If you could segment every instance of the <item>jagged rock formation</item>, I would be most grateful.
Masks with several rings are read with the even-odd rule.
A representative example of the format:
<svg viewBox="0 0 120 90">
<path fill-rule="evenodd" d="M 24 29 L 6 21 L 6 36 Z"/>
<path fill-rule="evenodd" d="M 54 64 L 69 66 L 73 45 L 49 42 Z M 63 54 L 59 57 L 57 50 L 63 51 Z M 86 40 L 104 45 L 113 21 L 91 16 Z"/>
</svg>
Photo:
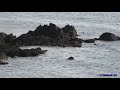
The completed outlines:
<svg viewBox="0 0 120 90">
<path fill-rule="evenodd" d="M 16 56 L 21 57 L 36 56 L 40 54 L 43 54 L 47 51 L 45 50 L 41 50 L 41 48 L 33 49 L 27 50 L 29 49 L 24 50 L 20 49 L 19 45 L 16 41 L 17 38 L 15 38 L 17 37 L 12 35 L 14 34 L 10 34 L 8 35 L 4 33 L 0 33 L 0 59 L 0 64 L 5 64 L 5 63 L 1 61 L 3 59 L 5 59 L 9 57 L 13 57 L 12 58 Z"/>
<path fill-rule="evenodd" d="M 35 45 L 54 46 L 70 47 L 81 47 L 81 42 L 82 44 L 81 38 L 79 41 L 77 37 L 77 32 L 73 26 L 68 25 L 64 26 L 66 27 L 60 28 L 54 24 L 50 23 L 49 25 L 46 25 L 37 27 L 35 31 L 29 31 L 28 33 L 24 34 L 23 34 L 19 37 L 16 39 L 16 43 L 17 43 L 22 46 L 28 46 Z M 74 42 L 73 40 L 74 38 Z"/>
</svg>

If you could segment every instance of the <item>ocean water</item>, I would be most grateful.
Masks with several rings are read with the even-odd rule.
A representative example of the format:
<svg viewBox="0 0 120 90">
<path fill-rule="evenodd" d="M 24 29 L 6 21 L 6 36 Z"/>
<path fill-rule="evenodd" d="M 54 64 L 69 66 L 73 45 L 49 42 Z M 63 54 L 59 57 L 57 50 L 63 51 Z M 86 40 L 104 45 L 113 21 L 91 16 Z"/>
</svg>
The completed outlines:
<svg viewBox="0 0 120 90">
<path fill-rule="evenodd" d="M 98 45 L 84 43 L 81 45 L 83 46 L 78 48 L 74 47 L 68 47 L 64 48 L 58 47 L 45 47 L 41 46 L 21 47 L 22 49 L 27 48 L 31 48 L 42 47 L 40 48 L 45 49 L 49 50 L 45 53 L 47 54 L 40 55 L 36 57 L 19 58 L 19 57 L 14 58 L 10 58 L 6 61 L 10 64 L 6 65 L 1 65 L 0 68 L 0 78 L 119 78 L 120 76 L 120 41 L 111 42 L 97 41 L 96 44 Z M 8 34 L 12 33 L 17 36 L 22 35 L 20 34 L 26 33 L 30 30 L 35 30 L 37 26 L 46 24 L 53 23 L 59 26 L 59 27 L 63 27 L 68 24 L 74 26 L 80 36 L 79 37 L 84 39 L 97 38 L 103 33 L 106 32 L 110 32 L 120 36 L 120 12 L 0 12 L 0 32 L 4 32 Z M 66 59 L 71 56 L 72 56 L 76 59 L 71 61 L 70 61 Z"/>
</svg>

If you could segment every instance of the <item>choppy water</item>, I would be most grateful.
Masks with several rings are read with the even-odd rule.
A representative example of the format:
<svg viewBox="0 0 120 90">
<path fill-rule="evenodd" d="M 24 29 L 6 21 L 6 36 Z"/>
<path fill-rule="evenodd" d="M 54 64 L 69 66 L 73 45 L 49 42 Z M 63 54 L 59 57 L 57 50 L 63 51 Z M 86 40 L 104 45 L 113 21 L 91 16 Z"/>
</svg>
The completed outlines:
<svg viewBox="0 0 120 90">
<path fill-rule="evenodd" d="M 120 51 L 119 44 L 120 46 L 120 41 L 113 42 L 109 42 L 97 41 L 96 44 L 98 45 L 91 44 L 87 44 L 83 43 L 82 47 L 78 48 L 74 48 L 46 47 L 41 47 L 42 49 L 46 49 L 49 51 L 45 54 L 37 56 L 39 57 L 16 58 L 13 59 L 9 58 L 8 60 L 9 64 L 4 66 L 0 66 L 0 77 L 3 78 L 8 78 L 6 77 L 15 78 L 46 78 L 102 78 L 100 77 L 105 78 L 107 77 L 105 76 L 100 76 L 100 74 L 117 74 L 117 76 L 110 76 L 106 78 L 117 78 L 120 77 Z M 102 33 L 107 32 L 111 32 L 115 34 L 120 36 L 120 13 L 118 12 L 18 12 L 0 12 L 0 32 L 11 33 L 12 33 L 17 36 L 18 36 L 29 31 L 30 30 L 35 30 L 35 28 L 41 24 L 43 25 L 51 22 L 54 23 L 60 27 L 64 27 L 67 24 L 74 25 L 81 38 L 95 38 L 99 37 Z M 69 61 L 66 59 L 70 56 L 72 56 L 76 59 L 72 61 Z M 30 47 L 21 47 L 24 48 L 32 48 Z"/>
</svg>

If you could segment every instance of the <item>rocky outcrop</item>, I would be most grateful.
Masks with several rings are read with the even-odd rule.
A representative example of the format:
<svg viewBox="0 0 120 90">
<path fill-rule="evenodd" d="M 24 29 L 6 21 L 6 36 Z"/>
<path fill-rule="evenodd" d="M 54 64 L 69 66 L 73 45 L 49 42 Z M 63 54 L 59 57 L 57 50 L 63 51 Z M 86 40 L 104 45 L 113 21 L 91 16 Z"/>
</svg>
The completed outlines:
<svg viewBox="0 0 120 90">
<path fill-rule="evenodd" d="M 41 26 L 41 25 L 37 27 L 35 31 L 29 31 L 28 33 L 24 34 L 20 35 L 22 36 L 17 37 L 12 34 L 6 35 L 8 34 L 2 33 L 0 33 L 0 59 L 3 59 L 8 57 L 12 57 L 12 58 L 16 56 L 21 57 L 36 56 L 40 54 L 43 54 L 47 51 L 45 50 L 41 50 L 41 48 L 33 49 L 29 49 L 31 50 L 26 49 L 24 50 L 20 49 L 20 46 L 31 46 L 35 45 L 46 46 L 44 45 L 48 46 L 52 46 L 69 47 L 81 47 L 82 40 L 77 38 L 77 32 L 73 26 L 68 25 L 64 26 L 66 27 L 60 28 L 54 24 L 51 23 L 48 25 Z"/>
<path fill-rule="evenodd" d="M 107 33 L 103 33 L 100 37 L 99 40 L 108 41 L 115 41 L 120 40 L 120 37 L 108 32 L 105 32 Z"/>
<path fill-rule="evenodd" d="M 23 34 L 19 37 L 16 39 L 16 43 L 22 46 L 27 46 L 38 45 L 42 46 L 42 45 L 46 46 L 44 45 L 49 46 L 54 46 L 69 47 L 81 47 L 81 45 L 82 41 L 78 40 L 77 36 L 77 32 L 73 26 L 68 25 L 64 26 L 66 27 L 60 28 L 54 24 L 50 23 L 49 25 L 46 25 L 37 27 L 35 31 L 29 31 L 28 33 L 24 34 Z M 73 40 L 74 38 L 74 42 Z"/>
<path fill-rule="evenodd" d="M 36 56 L 40 54 L 43 54 L 47 51 L 45 50 L 41 50 L 41 48 L 34 49 L 30 49 L 29 51 L 29 49 L 25 49 L 25 50 L 20 49 L 19 45 L 16 41 L 17 38 L 15 38 L 17 37 L 12 35 L 14 34 L 10 34 L 8 35 L 4 33 L 0 33 L 0 60 L 5 59 L 8 57 L 12 57 L 12 58 L 16 56 L 21 57 Z M 2 61 L 1 64 L 3 64 Z"/>
<path fill-rule="evenodd" d="M 48 37 L 54 39 L 63 39 L 64 35 L 63 37 L 63 30 L 54 24 L 51 23 L 48 25 L 41 26 L 41 24 L 38 28 L 37 26 L 36 30 L 31 34 L 35 35 L 39 36 L 37 35 L 42 35 L 46 37 Z"/>
<path fill-rule="evenodd" d="M 36 45 L 43 46 L 51 46 L 68 47 L 81 47 L 82 43 L 95 43 L 95 41 L 98 40 L 111 41 L 115 41 L 120 40 L 120 37 L 108 32 L 104 33 L 99 37 L 101 38 L 88 39 L 84 40 L 76 37 L 78 36 L 77 32 L 73 26 L 68 25 L 64 26 L 66 27 L 60 28 L 54 24 L 50 23 L 49 25 L 39 26 L 33 31 L 29 31 L 28 33 L 24 34 L 20 35 L 22 36 L 17 37 L 12 34 L 6 35 L 8 34 L 2 33 L 0 33 L 0 59 L 4 59 L 8 57 L 12 57 L 12 58 L 16 56 L 21 57 L 36 56 L 40 54 L 44 54 L 47 50 L 41 50 L 41 48 L 33 49 L 29 49 L 31 50 L 26 49 L 24 50 L 20 49 L 20 46 L 32 46 Z M 73 57 L 69 57 L 68 60 L 74 59 Z M 0 63 L 4 63 L 2 62 L 0 62 Z M 97 44 L 93 44 L 95 45 Z"/>
</svg>

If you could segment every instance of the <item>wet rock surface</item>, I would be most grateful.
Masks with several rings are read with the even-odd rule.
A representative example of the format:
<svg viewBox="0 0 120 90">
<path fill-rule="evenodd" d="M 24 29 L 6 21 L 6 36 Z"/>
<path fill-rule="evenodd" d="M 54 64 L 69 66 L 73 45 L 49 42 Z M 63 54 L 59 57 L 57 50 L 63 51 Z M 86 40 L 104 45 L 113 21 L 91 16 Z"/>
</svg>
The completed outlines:
<svg viewBox="0 0 120 90">
<path fill-rule="evenodd" d="M 107 32 L 105 33 L 104 33 L 100 36 L 99 40 L 108 41 L 116 41 L 120 40 L 120 37 L 115 35 L 115 34 Z"/>
</svg>

